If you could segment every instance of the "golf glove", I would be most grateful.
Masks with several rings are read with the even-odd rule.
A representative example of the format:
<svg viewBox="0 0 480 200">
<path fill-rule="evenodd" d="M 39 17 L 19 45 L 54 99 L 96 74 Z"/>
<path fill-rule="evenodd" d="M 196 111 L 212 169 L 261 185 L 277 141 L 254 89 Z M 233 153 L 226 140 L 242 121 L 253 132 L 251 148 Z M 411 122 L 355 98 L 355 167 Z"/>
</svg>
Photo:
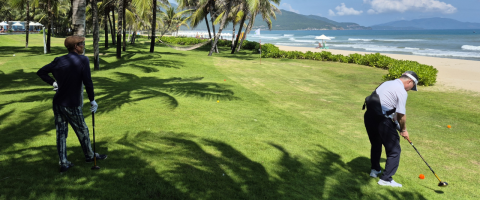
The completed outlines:
<svg viewBox="0 0 480 200">
<path fill-rule="evenodd" d="M 53 90 L 56 91 L 58 90 L 58 85 L 55 81 L 52 85 L 53 86 Z"/>
<path fill-rule="evenodd" d="M 400 122 L 396 121 L 395 120 L 396 128 L 399 132 L 401 132 L 401 128 L 399 123 Z"/>
<path fill-rule="evenodd" d="M 95 100 L 94 100 L 90 102 L 91 106 L 90 111 L 91 109 L 91 112 L 95 113 L 97 111 L 98 105 Z"/>
</svg>

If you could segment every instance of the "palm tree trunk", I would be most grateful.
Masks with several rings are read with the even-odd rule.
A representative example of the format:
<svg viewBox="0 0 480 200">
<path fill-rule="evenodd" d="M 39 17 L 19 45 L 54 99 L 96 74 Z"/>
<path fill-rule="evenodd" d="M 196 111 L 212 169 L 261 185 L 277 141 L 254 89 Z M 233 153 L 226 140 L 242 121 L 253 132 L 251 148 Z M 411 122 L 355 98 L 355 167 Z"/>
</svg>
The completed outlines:
<svg viewBox="0 0 480 200">
<path fill-rule="evenodd" d="M 245 22 L 247 14 L 245 13 L 240 23 L 241 23 L 240 26 L 239 31 L 237 35 L 236 41 L 235 42 L 233 47 L 232 45 L 232 50 L 231 54 L 234 54 L 240 38 L 242 29 L 243 29 L 243 26 Z M 245 32 L 244 34 L 246 34 Z"/>
<path fill-rule="evenodd" d="M 122 0 L 119 1 L 118 13 L 118 17 L 117 34 L 117 47 L 116 58 L 119 59 L 121 58 L 122 37 L 122 33 L 123 17 L 123 13 L 124 1 Z"/>
<path fill-rule="evenodd" d="M 30 21 L 28 20 L 30 19 L 29 16 L 29 3 L 27 0 L 27 4 L 26 2 L 27 6 L 26 17 L 26 44 L 25 48 L 28 48 L 29 32 L 30 27 L 29 24 Z"/>
<path fill-rule="evenodd" d="M 153 0 L 153 6 L 152 10 L 153 14 L 152 21 L 152 34 L 151 39 L 150 52 L 152 53 L 154 52 L 155 38 L 156 21 L 156 14 L 157 0 Z"/>
<path fill-rule="evenodd" d="M 107 20 L 108 16 L 108 10 L 109 9 L 105 8 L 104 13 L 104 23 L 105 39 L 105 49 L 106 49 L 110 48 L 108 46 L 108 36 L 109 34 L 108 29 L 109 31 L 108 26 Z"/>
<path fill-rule="evenodd" d="M 213 25 L 213 20 L 212 22 L 212 26 L 213 34 L 215 34 L 216 33 L 214 23 Z M 218 48 L 215 43 L 215 53 L 219 53 Z M 212 45 L 213 47 L 214 45 L 214 40 L 211 41 Z M 214 36 L 215 38 L 215 35 Z"/>
<path fill-rule="evenodd" d="M 213 33 L 214 35 L 216 32 L 214 24 L 215 14 L 214 15 L 215 11 L 214 2 L 213 2 L 211 3 L 210 4 L 210 8 L 211 6 L 210 13 L 211 20 Z M 215 48 L 215 53 L 219 53 L 218 48 L 215 44 L 214 46 L 214 40 L 210 41 L 212 42 L 212 46 L 216 47 Z"/>
<path fill-rule="evenodd" d="M 51 52 L 50 48 L 51 40 L 51 28 L 52 30 L 51 23 L 52 17 L 51 4 L 51 0 L 48 0 L 48 4 L 47 7 L 48 5 L 47 11 L 48 9 L 48 19 L 49 21 L 47 25 L 47 31 L 48 29 L 47 36 L 47 42 L 46 46 L 47 50 L 47 53 L 50 53 Z"/>
<path fill-rule="evenodd" d="M 91 3 L 91 7 L 93 10 L 93 37 L 94 55 L 94 70 L 99 70 L 99 43 L 99 30 L 98 13 L 97 0 L 92 0 Z"/>
<path fill-rule="evenodd" d="M 207 15 L 205 15 L 205 19 L 208 32 L 209 36 L 209 40 L 210 39 L 212 38 L 209 25 L 207 17 Z M 178 34 L 177 35 L 178 37 Z"/>
<path fill-rule="evenodd" d="M 115 10 L 113 6 L 112 7 L 112 22 L 113 20 L 111 32 L 113 45 L 115 45 L 117 43 L 115 35 L 115 29 L 116 31 L 115 22 Z"/>
<path fill-rule="evenodd" d="M 83 37 L 85 36 L 85 29 L 86 9 L 86 0 L 74 0 L 73 3 L 72 23 L 73 27 L 73 35 L 75 35 Z"/>
<path fill-rule="evenodd" d="M 235 34 L 235 23 L 233 23 L 233 28 L 232 35 L 231 44 L 232 42 L 231 46 L 231 50 L 232 49 L 234 48 Z"/>
<path fill-rule="evenodd" d="M 222 21 L 220 26 L 219 31 L 215 37 L 215 40 L 213 45 L 208 55 L 209 56 L 211 56 L 212 55 L 222 31 L 224 28 L 230 11 L 231 7 L 232 0 L 229 0 L 228 3 L 227 8 L 226 6 L 226 11 L 223 16 Z"/>
<path fill-rule="evenodd" d="M 134 29 L 131 41 L 131 44 L 135 44 L 135 42 L 137 31 L 138 30 Z"/>
<path fill-rule="evenodd" d="M 241 48 L 245 39 L 247 34 L 250 32 L 252 27 L 253 27 L 254 21 L 256 17 L 256 13 L 253 13 L 250 20 L 248 25 L 247 25 L 245 33 L 245 37 L 242 37 L 240 45 L 237 48 L 237 52 L 240 51 Z"/>
<path fill-rule="evenodd" d="M 123 49 L 121 50 L 126 51 L 126 20 L 125 13 L 127 5 L 126 6 L 126 2 L 127 1 L 123 0 Z"/>
</svg>

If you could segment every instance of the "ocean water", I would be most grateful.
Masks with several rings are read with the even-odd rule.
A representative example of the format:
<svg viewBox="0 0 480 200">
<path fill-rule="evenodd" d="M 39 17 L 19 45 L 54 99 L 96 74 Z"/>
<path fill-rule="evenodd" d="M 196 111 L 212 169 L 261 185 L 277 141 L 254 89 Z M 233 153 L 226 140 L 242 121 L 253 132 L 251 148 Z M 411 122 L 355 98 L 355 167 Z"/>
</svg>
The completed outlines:
<svg viewBox="0 0 480 200">
<path fill-rule="evenodd" d="M 353 51 L 372 52 L 400 54 L 450 58 L 472 60 L 480 60 L 480 30 L 393 30 L 354 30 L 332 31 L 268 31 L 262 30 L 260 35 L 255 35 L 253 30 L 247 37 L 248 40 L 259 42 L 261 40 L 262 44 L 269 43 L 278 45 L 316 48 L 319 41 L 314 38 L 323 34 L 332 39 L 326 41 L 327 45 L 330 49 L 349 50 Z"/>
</svg>

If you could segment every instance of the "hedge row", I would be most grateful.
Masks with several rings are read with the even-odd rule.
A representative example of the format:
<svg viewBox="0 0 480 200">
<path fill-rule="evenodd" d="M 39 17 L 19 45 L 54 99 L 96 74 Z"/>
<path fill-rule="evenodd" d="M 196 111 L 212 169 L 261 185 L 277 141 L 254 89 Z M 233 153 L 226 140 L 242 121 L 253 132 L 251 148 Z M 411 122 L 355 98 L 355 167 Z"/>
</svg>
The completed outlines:
<svg viewBox="0 0 480 200">
<path fill-rule="evenodd" d="M 385 69 L 390 72 L 382 78 L 385 80 L 392 80 L 398 78 L 406 71 L 412 71 L 416 72 L 419 78 L 419 85 L 429 86 L 435 84 L 438 71 L 432 66 L 421 64 L 415 61 L 398 60 L 382 55 L 378 53 L 374 54 L 367 54 L 363 55 L 359 54 L 351 54 L 347 56 L 341 55 L 335 55 L 328 51 L 314 52 L 309 51 L 305 53 L 297 51 L 285 51 L 279 50 L 279 48 L 269 43 L 262 45 L 261 58 L 276 58 L 299 59 L 306 59 L 324 61 L 330 61 L 348 63 L 352 63 Z M 260 47 L 257 45 L 253 51 L 257 53 Z"/>
<path fill-rule="evenodd" d="M 162 36 L 162 41 L 169 44 L 184 45 L 194 45 L 208 41 L 208 39 L 202 39 L 187 37 L 182 37 L 164 36 L 163 38 Z M 252 42 L 245 40 L 242 45 L 242 49 L 252 50 L 256 47 L 258 43 L 256 42 Z M 231 40 L 220 40 L 217 42 L 217 46 L 224 47 L 231 47 Z M 206 46 L 211 46 L 211 44 L 207 44 Z M 159 42 L 158 40 L 157 38 L 157 42 Z"/>
</svg>

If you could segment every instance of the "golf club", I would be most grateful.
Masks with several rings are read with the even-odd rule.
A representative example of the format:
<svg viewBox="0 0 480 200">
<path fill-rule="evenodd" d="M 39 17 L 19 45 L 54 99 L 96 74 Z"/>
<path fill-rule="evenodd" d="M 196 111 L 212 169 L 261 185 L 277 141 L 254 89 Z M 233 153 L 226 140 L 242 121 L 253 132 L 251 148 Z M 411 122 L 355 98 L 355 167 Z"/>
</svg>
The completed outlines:
<svg viewBox="0 0 480 200">
<path fill-rule="evenodd" d="M 425 160 L 421 155 L 418 150 L 417 150 L 413 144 L 410 139 L 407 139 L 408 141 L 416 151 L 418 154 L 430 169 L 435 176 L 439 181 L 439 182 L 438 186 L 443 187 L 449 186 L 448 185 L 448 183 L 446 182 L 442 182 L 438 176 L 436 174 Z"/>
<path fill-rule="evenodd" d="M 92 119 L 93 135 L 93 143 L 94 159 L 94 166 L 90 169 L 95 170 L 101 169 L 100 168 L 100 167 L 96 165 L 96 155 L 95 151 L 96 153 L 95 145 L 96 147 L 95 142 L 95 123 L 94 112 L 92 112 Z"/>
</svg>

